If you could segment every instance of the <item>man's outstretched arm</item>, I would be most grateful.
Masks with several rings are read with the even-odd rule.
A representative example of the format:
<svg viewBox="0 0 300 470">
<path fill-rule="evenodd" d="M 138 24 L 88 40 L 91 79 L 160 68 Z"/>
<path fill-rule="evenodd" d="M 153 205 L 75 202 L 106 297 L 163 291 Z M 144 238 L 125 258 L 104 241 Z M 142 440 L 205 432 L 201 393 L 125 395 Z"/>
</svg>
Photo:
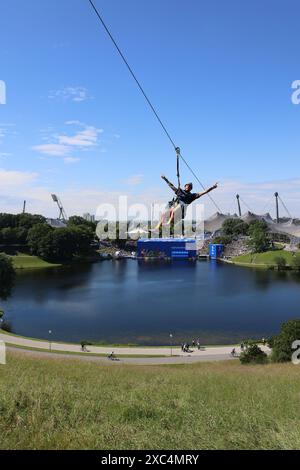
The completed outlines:
<svg viewBox="0 0 300 470">
<path fill-rule="evenodd" d="M 163 174 L 161 177 L 168 185 L 175 193 L 178 191 L 178 188 L 176 188 Z"/>
<path fill-rule="evenodd" d="M 218 183 L 215 183 L 213 186 L 208 189 L 202 192 L 198 193 L 197 194 L 197 199 L 200 198 L 205 195 L 218 188 Z"/>
</svg>

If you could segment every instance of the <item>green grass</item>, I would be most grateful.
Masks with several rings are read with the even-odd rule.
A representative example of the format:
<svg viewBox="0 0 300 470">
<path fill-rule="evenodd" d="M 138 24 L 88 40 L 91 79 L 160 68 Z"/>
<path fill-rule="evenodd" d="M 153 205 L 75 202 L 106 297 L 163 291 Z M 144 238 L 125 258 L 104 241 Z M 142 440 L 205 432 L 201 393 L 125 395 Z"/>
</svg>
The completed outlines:
<svg viewBox="0 0 300 470">
<path fill-rule="evenodd" d="M 19 253 L 18 255 L 10 257 L 12 258 L 15 269 L 36 269 L 45 268 L 58 267 L 62 265 L 58 264 L 55 264 L 47 262 L 35 256 L 32 256 L 27 254 Z"/>
<path fill-rule="evenodd" d="M 300 376 L 298 366 L 289 365 L 241 366 L 238 361 L 177 366 L 113 366 L 59 359 L 48 360 L 40 358 L 24 357 L 19 353 L 9 353 L 7 366 L 0 366 L 0 449 L 9 449 L 298 449 L 300 445 Z"/>
<path fill-rule="evenodd" d="M 240 264 L 259 266 L 271 267 L 276 265 L 275 260 L 278 256 L 285 258 L 288 266 L 290 266 L 292 262 L 293 254 L 289 252 L 282 250 L 276 250 L 274 251 L 269 251 L 262 253 L 251 254 L 247 254 L 235 257 L 232 259 L 233 263 Z"/>
</svg>

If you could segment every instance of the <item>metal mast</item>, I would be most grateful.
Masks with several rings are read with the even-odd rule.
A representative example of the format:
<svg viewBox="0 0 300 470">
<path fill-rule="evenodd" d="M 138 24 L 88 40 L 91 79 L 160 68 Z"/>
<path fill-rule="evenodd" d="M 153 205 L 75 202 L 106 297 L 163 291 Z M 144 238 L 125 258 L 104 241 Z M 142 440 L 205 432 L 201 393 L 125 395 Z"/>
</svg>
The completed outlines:
<svg viewBox="0 0 300 470">
<path fill-rule="evenodd" d="M 59 209 L 59 215 L 58 220 L 64 221 L 67 220 L 67 216 L 62 204 L 61 200 L 59 199 L 57 195 L 53 194 L 52 195 L 52 199 L 57 205 Z"/>
<path fill-rule="evenodd" d="M 276 200 L 276 218 L 278 224 L 280 220 L 279 219 L 279 194 L 277 191 L 274 195 Z"/>
<path fill-rule="evenodd" d="M 238 206 L 238 212 L 240 218 L 242 215 L 240 201 L 240 197 L 238 194 L 236 195 Z"/>
</svg>

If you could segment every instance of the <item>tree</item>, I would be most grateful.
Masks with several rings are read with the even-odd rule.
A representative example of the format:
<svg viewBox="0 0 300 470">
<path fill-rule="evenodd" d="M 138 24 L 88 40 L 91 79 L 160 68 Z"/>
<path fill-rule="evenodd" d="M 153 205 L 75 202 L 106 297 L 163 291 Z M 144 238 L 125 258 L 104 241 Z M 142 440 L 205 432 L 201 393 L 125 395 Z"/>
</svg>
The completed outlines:
<svg viewBox="0 0 300 470">
<path fill-rule="evenodd" d="M 279 335 L 273 337 L 272 340 L 273 351 L 272 352 L 272 360 L 275 362 L 290 362 L 292 355 L 293 351 L 292 346 L 293 342 L 300 339 L 300 319 L 293 319 L 295 320 L 290 320 L 282 324 L 281 329 Z"/>
<path fill-rule="evenodd" d="M 266 233 L 268 232 L 268 226 L 265 220 L 254 220 L 250 222 L 248 228 L 248 235 L 250 235 L 251 236 L 253 232 L 257 230 L 257 229 L 262 231 Z"/>
<path fill-rule="evenodd" d="M 227 235 L 222 235 L 224 236 L 219 236 L 215 237 L 213 243 L 218 244 L 222 244 L 226 246 L 232 242 L 232 237 Z"/>
<path fill-rule="evenodd" d="M 38 224 L 45 223 L 46 219 L 40 215 L 33 215 L 24 213 L 16 215 L 10 214 L 5 214 L 1 213 L 0 216 L 0 243 L 8 245 L 17 244 L 26 244 L 27 235 L 28 231 L 34 226 Z"/>
<path fill-rule="evenodd" d="M 16 244 L 24 244 L 26 241 L 27 234 L 27 230 L 21 227 L 6 227 L 8 228 L 4 228 L 0 229 L 0 242 L 3 244 L 9 245 Z"/>
<path fill-rule="evenodd" d="M 223 235 L 232 237 L 240 235 L 246 235 L 249 227 L 247 223 L 240 219 L 235 219 L 231 218 L 224 221 L 222 228 Z"/>
<path fill-rule="evenodd" d="M 282 256 L 279 255 L 274 258 L 274 262 L 278 269 L 278 270 L 282 270 L 282 269 L 286 268 L 287 263 L 286 259 Z"/>
<path fill-rule="evenodd" d="M 66 228 L 59 228 L 51 231 L 42 238 L 39 244 L 39 255 L 40 257 L 49 261 L 70 261 L 76 252 L 76 240 L 74 235 L 70 229 Z"/>
<path fill-rule="evenodd" d="M 248 241 L 248 245 L 252 252 L 254 253 L 258 253 L 266 251 L 269 248 L 270 244 L 269 238 L 267 234 L 263 229 L 258 227 L 255 227 L 251 229 L 250 234 L 250 240 Z"/>
<path fill-rule="evenodd" d="M 22 213 L 15 216 L 17 221 L 17 226 L 25 228 L 27 230 L 38 224 L 44 223 L 47 221 L 46 220 L 43 216 L 39 215 L 34 215 L 26 213 Z"/>
<path fill-rule="evenodd" d="M 68 261 L 72 259 L 74 255 L 82 255 L 86 254 L 90 251 L 92 242 L 95 237 L 94 231 L 89 225 L 74 225 L 64 228 L 52 228 L 46 224 L 37 224 L 28 231 L 27 242 L 30 249 L 31 253 L 49 261 Z"/>
<path fill-rule="evenodd" d="M 240 356 L 240 362 L 243 364 L 265 364 L 268 360 L 267 354 L 263 351 L 261 350 L 257 344 L 252 344 L 245 350 L 247 351 L 242 352 Z"/>
<path fill-rule="evenodd" d="M 91 228 L 94 232 L 96 228 L 96 222 L 89 221 L 79 216 L 71 216 L 68 220 L 68 227 L 77 226 L 85 226 Z"/>
<path fill-rule="evenodd" d="M 11 227 L 5 227 L 7 228 L 2 228 L 0 233 L 1 243 L 7 245 L 14 244 L 16 240 L 16 238 L 15 229 Z"/>
<path fill-rule="evenodd" d="M 1 254 L 0 255 L 0 298 L 4 299 L 5 300 L 10 295 L 12 288 L 14 284 L 15 276 L 15 271 L 12 262 L 11 257 L 10 259 L 7 255 Z"/>
<path fill-rule="evenodd" d="M 80 225 L 76 226 L 74 226 L 69 229 L 72 234 L 74 238 L 75 244 L 75 253 L 78 255 L 86 254 L 90 251 L 91 245 L 95 237 L 94 231 L 88 226 Z"/>
<path fill-rule="evenodd" d="M 34 226 L 28 231 L 27 239 L 27 243 L 29 247 L 32 254 L 35 255 L 40 256 L 40 247 L 42 239 L 52 231 L 53 231 L 52 227 L 51 227 L 47 224 L 38 224 Z"/>
<path fill-rule="evenodd" d="M 36 252 L 35 250 L 36 255 L 45 260 L 51 261 L 53 260 L 54 262 L 53 247 L 53 233 L 54 232 L 50 231 L 49 232 L 42 236 L 36 244 L 33 241 L 33 247 L 36 247 Z"/>
<path fill-rule="evenodd" d="M 23 227 L 15 227 L 17 228 L 13 229 L 15 234 L 15 243 L 18 244 L 24 244 L 26 243 L 27 235 L 27 229 Z"/>
<path fill-rule="evenodd" d="M 5 228 L 12 228 L 16 227 L 17 223 L 16 215 L 3 213 L 0 213 L 0 229 Z"/>
</svg>

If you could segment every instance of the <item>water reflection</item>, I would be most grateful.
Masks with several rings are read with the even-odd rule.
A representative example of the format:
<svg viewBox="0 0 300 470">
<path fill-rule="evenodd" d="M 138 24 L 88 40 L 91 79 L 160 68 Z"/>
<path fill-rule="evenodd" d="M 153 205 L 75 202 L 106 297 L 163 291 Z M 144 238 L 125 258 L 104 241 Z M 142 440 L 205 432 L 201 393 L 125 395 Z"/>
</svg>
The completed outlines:
<svg viewBox="0 0 300 470">
<path fill-rule="evenodd" d="M 276 332 L 281 322 L 296 315 L 299 305 L 299 293 L 300 275 L 296 273 L 255 270 L 212 262 L 187 262 L 165 263 L 125 261 L 120 260 L 89 265 L 82 265 L 75 268 L 25 272 L 19 274 L 13 295 L 6 303 L 5 307 L 15 332 L 24 335 L 45 338 L 50 328 L 54 340 L 75 341 L 85 340 L 147 344 L 167 344 L 170 330 L 177 342 L 198 336 L 203 344 L 238 341 L 246 337 L 267 336 Z"/>
</svg>

